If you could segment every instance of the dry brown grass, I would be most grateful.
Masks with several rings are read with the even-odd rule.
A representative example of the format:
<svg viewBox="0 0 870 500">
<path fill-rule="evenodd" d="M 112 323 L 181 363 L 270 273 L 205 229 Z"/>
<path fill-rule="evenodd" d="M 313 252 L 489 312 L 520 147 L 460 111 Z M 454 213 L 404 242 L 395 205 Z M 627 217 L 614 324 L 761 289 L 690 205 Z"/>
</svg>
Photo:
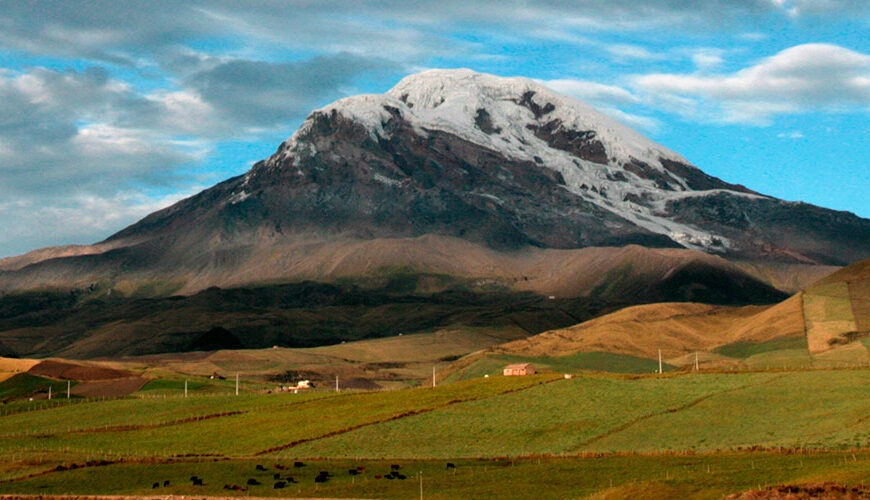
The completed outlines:
<svg viewBox="0 0 870 500">
<path fill-rule="evenodd" d="M 555 330 L 500 346 L 500 352 L 530 356 L 562 356 L 578 352 L 591 352 L 598 351 L 619 353 L 648 358 L 656 357 L 660 348 L 666 358 L 678 358 L 697 351 L 709 351 L 719 346 L 739 341 L 756 342 L 804 335 L 800 296 L 796 296 L 774 306 L 727 307 L 693 303 L 665 303 L 631 307 L 566 329 Z"/>
<path fill-rule="evenodd" d="M 0 372 L 25 372 L 40 362 L 40 360 L 8 358 L 0 357 Z"/>
</svg>

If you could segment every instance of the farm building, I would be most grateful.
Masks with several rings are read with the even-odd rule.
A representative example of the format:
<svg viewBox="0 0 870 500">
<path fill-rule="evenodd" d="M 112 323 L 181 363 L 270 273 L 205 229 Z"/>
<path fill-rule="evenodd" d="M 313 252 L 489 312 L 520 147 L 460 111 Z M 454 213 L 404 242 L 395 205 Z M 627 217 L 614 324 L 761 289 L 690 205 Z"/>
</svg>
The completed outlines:
<svg viewBox="0 0 870 500">
<path fill-rule="evenodd" d="M 506 376 L 514 376 L 531 375 L 536 373 L 533 365 L 529 363 L 523 363 L 521 364 L 515 364 L 509 365 L 504 368 L 503 375 Z"/>
</svg>

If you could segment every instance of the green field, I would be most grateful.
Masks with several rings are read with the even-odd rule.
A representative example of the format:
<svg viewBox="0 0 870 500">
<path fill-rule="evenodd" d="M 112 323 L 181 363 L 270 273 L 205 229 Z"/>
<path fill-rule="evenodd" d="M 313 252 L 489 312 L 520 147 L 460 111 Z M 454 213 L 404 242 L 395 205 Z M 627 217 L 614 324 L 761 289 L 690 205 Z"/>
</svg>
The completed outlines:
<svg viewBox="0 0 870 500">
<path fill-rule="evenodd" d="M 264 484 L 250 488 L 244 495 L 407 498 L 418 492 L 417 472 L 422 471 L 428 498 L 466 498 L 508 495 L 518 498 L 614 498 L 651 497 L 719 498 L 724 494 L 770 484 L 827 479 L 851 483 L 870 480 L 870 375 L 870 369 L 833 370 L 637 375 L 585 374 L 567 380 L 556 374 L 516 377 L 491 376 L 426 388 L 381 392 L 282 394 L 205 394 L 188 397 L 154 397 L 154 391 L 142 391 L 139 397 L 77 403 L 0 415 L 0 493 L 151 494 L 232 494 L 222 489 L 224 484 L 243 484 L 252 477 Z M 301 470 L 259 472 L 254 465 L 292 464 L 295 459 L 313 463 Z M 284 490 L 272 489 L 272 473 L 291 474 L 300 482 Z M 374 479 L 394 463 L 401 465 L 407 480 Z M 107 459 L 113 464 L 53 472 L 54 467 Z M 321 485 L 312 481 L 319 470 L 330 470 L 336 476 Z M 195 474 L 207 480 L 204 486 L 193 487 L 185 478 Z M 170 480 L 171 486 L 151 491 L 152 482 Z M 351 477 L 347 469 L 364 465 L 367 472 Z M 457 470 L 444 468 L 447 461 L 458 464 Z"/>
<path fill-rule="evenodd" d="M 493 375 L 500 374 L 505 365 L 515 363 L 532 363 L 538 371 L 550 371 L 560 373 L 575 373 L 583 371 L 596 371 L 629 374 L 653 373 L 658 370 L 658 362 L 654 360 L 616 353 L 602 352 L 580 352 L 563 356 L 534 356 L 502 355 L 490 354 L 455 372 L 448 377 L 447 381 L 456 381 L 482 377 L 486 375 Z M 663 371 L 673 371 L 673 366 L 663 363 Z"/>
</svg>

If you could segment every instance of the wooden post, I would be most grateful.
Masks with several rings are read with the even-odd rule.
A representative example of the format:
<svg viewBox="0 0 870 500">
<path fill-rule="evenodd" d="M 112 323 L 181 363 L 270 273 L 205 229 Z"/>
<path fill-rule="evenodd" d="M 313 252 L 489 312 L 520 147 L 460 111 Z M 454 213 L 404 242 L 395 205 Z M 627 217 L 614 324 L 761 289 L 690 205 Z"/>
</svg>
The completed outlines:
<svg viewBox="0 0 870 500">
<path fill-rule="evenodd" d="M 432 386 L 433 388 L 436 387 L 435 371 L 435 367 L 433 364 L 432 371 Z"/>
<path fill-rule="evenodd" d="M 186 399 L 188 392 L 188 382 L 189 381 L 185 380 L 184 391 L 184 396 Z"/>
<path fill-rule="evenodd" d="M 70 394 L 71 382 L 72 381 L 68 380 L 67 393 L 67 399 L 70 399 Z"/>
<path fill-rule="evenodd" d="M 236 378 L 235 391 L 235 395 L 238 395 L 239 393 L 239 374 L 237 371 Z"/>
<path fill-rule="evenodd" d="M 695 357 L 695 362 L 694 369 L 695 371 L 699 371 L 699 362 L 698 353 L 696 350 Z"/>
<path fill-rule="evenodd" d="M 48 400 L 51 400 L 52 393 L 52 389 L 50 385 L 49 387 L 48 394 Z"/>
<path fill-rule="evenodd" d="M 658 362 L 659 364 L 658 373 L 661 374 L 663 373 L 662 364 L 662 358 L 661 349 L 659 349 L 658 352 Z"/>
<path fill-rule="evenodd" d="M 336 375 L 335 382 L 335 392 L 339 392 L 339 379 L 338 375 Z"/>
<path fill-rule="evenodd" d="M 419 480 L 420 496 L 420 500 L 423 500 L 423 480 L 422 471 L 419 471 L 418 476 L 419 474 Z"/>
</svg>

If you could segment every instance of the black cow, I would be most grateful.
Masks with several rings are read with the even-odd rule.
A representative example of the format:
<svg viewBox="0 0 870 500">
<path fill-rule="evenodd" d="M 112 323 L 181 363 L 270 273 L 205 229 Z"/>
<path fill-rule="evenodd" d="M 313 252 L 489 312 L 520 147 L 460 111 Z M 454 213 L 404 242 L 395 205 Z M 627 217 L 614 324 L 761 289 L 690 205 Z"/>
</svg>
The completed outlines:
<svg viewBox="0 0 870 500">
<path fill-rule="evenodd" d="M 286 484 L 286 483 L 282 481 L 279 481 L 275 483 L 273 487 L 275 489 L 281 489 L 285 488 Z"/>
<path fill-rule="evenodd" d="M 154 484 L 153 482 L 152 489 L 155 489 L 159 487 L 159 483 L 155 482 Z"/>
<path fill-rule="evenodd" d="M 168 487 L 170 485 L 170 481 L 168 480 L 164 480 L 163 485 L 164 487 Z"/>
<path fill-rule="evenodd" d="M 247 481 L 247 485 L 254 486 L 260 485 L 261 483 L 255 479 L 251 478 L 250 477 Z"/>
<path fill-rule="evenodd" d="M 360 471 L 356 469 L 349 469 L 348 472 L 351 475 L 355 475 L 353 476 L 360 474 Z"/>
<path fill-rule="evenodd" d="M 446 466 L 447 469 L 455 469 L 456 467 L 456 465 L 452 463 L 447 463 Z"/>
<path fill-rule="evenodd" d="M 306 466 L 303 462 L 299 461 L 295 461 L 297 462 L 294 462 L 294 467 L 297 468 L 305 467 Z"/>
<path fill-rule="evenodd" d="M 400 469 L 400 466 L 396 464 L 392 464 L 391 466 L 391 470 L 396 471 Z"/>
<path fill-rule="evenodd" d="M 257 464 L 255 468 L 256 468 L 257 471 L 266 471 L 266 468 L 259 464 Z"/>
</svg>

